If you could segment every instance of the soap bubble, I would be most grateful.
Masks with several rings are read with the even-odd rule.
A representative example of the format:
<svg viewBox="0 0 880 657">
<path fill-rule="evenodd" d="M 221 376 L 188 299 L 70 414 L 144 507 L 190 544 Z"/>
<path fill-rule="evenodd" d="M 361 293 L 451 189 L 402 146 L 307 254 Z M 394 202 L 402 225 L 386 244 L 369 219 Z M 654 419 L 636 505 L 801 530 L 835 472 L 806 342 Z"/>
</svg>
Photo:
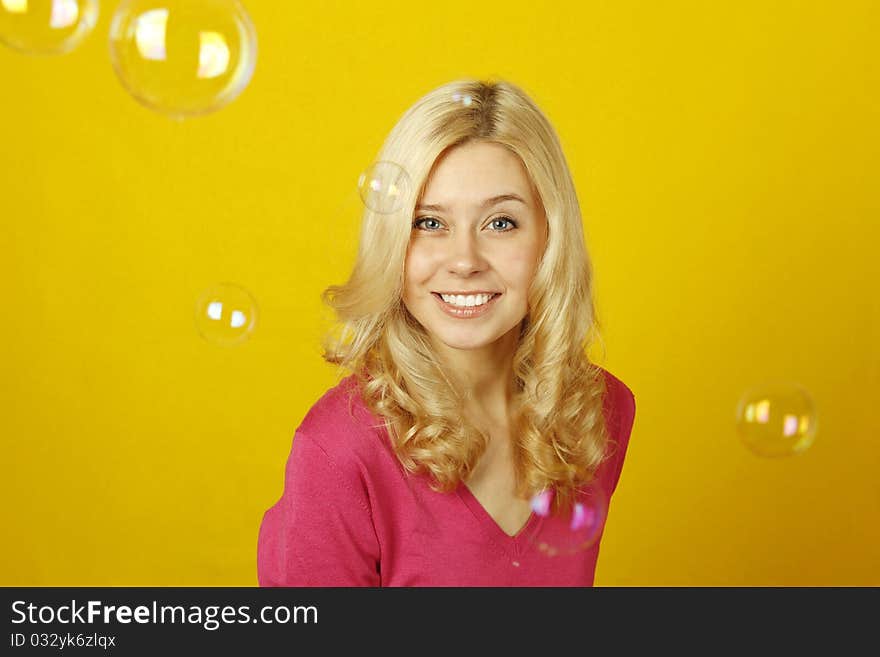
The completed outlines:
<svg viewBox="0 0 880 657">
<path fill-rule="evenodd" d="M 814 403 L 807 391 L 797 384 L 789 382 L 771 382 L 754 387 L 743 394 L 737 408 L 737 429 L 743 442 L 754 452 L 761 456 L 784 456 L 801 453 L 813 444 L 817 430 L 817 416 Z"/>
<path fill-rule="evenodd" d="M 123 0 L 115 11 L 110 29 L 110 56 L 115 71 L 124 88 L 139 102 L 151 109 L 177 119 L 204 114 L 220 109 L 236 98 L 250 82 L 256 62 L 257 44 L 256 32 L 248 14 L 238 0 Z"/>
<path fill-rule="evenodd" d="M 608 508 L 607 498 L 599 484 L 595 482 L 581 488 L 570 511 L 563 515 L 552 514 L 551 505 L 554 491 L 546 490 L 534 496 L 531 501 L 531 508 L 536 515 L 548 517 L 539 533 L 531 537 L 530 541 L 535 544 L 540 554 L 549 557 L 572 554 L 589 549 L 596 544 L 603 530 Z"/>
<path fill-rule="evenodd" d="M 452 96 L 452 100 L 457 103 L 459 103 L 465 107 L 471 107 L 473 100 L 471 95 L 467 94 L 454 93 Z"/>
<path fill-rule="evenodd" d="M 389 161 L 380 161 L 373 164 L 360 175 L 358 183 L 359 192 L 362 200 L 367 207 L 375 212 L 382 214 L 390 214 L 400 209 L 405 201 L 409 197 L 411 184 L 407 172 L 399 165 Z"/>
<path fill-rule="evenodd" d="M 55 55 L 69 52 L 78 46 L 91 32 L 97 21 L 99 10 L 98 0 L 0 0 L 0 42 L 13 49 L 28 55 Z"/>
<path fill-rule="evenodd" d="M 219 345 L 228 346 L 241 343 L 247 339 L 253 331 L 257 318 L 257 304 L 251 294 L 240 286 L 230 283 L 220 283 L 209 288 L 202 293 L 197 302 L 195 317 L 198 331 L 208 341 Z"/>
</svg>

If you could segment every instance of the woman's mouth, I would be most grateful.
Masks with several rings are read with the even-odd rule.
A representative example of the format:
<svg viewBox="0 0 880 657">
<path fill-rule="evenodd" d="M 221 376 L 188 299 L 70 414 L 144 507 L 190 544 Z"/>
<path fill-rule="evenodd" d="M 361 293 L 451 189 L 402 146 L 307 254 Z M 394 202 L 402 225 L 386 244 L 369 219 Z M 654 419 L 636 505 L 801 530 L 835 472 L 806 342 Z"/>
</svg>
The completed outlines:
<svg viewBox="0 0 880 657">
<path fill-rule="evenodd" d="M 438 293 L 432 292 L 439 305 L 441 310 L 446 314 L 451 317 L 462 319 L 469 319 L 479 317 L 490 311 L 494 306 L 501 293 L 495 293 L 485 302 L 479 305 L 467 306 L 459 306 L 443 300 L 442 296 Z"/>
</svg>

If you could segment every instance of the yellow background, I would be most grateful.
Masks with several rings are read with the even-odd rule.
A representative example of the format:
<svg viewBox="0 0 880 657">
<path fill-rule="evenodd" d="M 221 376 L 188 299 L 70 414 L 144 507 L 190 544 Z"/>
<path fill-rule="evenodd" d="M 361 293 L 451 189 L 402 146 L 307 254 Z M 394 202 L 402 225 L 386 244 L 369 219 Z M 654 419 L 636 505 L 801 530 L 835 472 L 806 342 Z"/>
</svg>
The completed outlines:
<svg viewBox="0 0 880 657">
<path fill-rule="evenodd" d="M 256 585 L 256 535 L 262 514 L 280 495 L 293 430 L 335 377 L 320 358 L 321 289 L 344 280 L 354 259 L 360 204 L 355 183 L 402 112 L 423 93 L 454 78 L 495 76 L 513 81 L 530 92 L 560 133 L 580 196 L 608 349 L 605 364 L 637 394 L 637 416 L 629 452 L 604 538 L 595 583 L 602 585 L 880 585 L 880 347 L 878 200 L 880 13 L 876 2 L 571 2 L 541 7 L 532 2 L 286 2 L 246 1 L 260 38 L 253 82 L 234 103 L 211 115 L 177 123 L 136 103 L 114 77 L 105 40 L 115 3 L 104 2 L 96 30 L 76 51 L 64 56 L 34 58 L 0 47 L 0 290 L 0 436 L 2 440 L 0 585 Z M 774 377 L 796 380 L 814 395 L 820 430 L 814 446 L 796 458 L 766 459 L 749 453 L 734 431 L 736 404 L 744 389 Z M 230 349 L 207 343 L 194 329 L 193 308 L 200 291 L 221 280 L 239 283 L 257 297 L 261 315 L 251 341 Z"/>
</svg>

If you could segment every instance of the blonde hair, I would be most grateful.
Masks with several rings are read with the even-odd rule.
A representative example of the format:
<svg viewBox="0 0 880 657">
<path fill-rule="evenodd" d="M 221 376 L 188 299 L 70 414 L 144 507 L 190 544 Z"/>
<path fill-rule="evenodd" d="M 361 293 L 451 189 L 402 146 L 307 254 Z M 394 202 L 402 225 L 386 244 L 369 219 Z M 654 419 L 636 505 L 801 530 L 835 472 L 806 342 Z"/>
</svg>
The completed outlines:
<svg viewBox="0 0 880 657">
<path fill-rule="evenodd" d="M 576 191 L 559 141 L 551 124 L 524 91 L 509 82 L 465 80 L 448 83 L 426 94 L 403 114 L 381 149 L 377 160 L 396 163 L 407 172 L 413 184 L 398 210 L 388 215 L 365 208 L 356 262 L 347 284 L 327 287 L 321 299 L 334 310 L 340 324 L 323 339 L 324 359 L 354 373 L 365 405 L 383 420 L 398 459 L 409 473 L 429 473 L 433 490 L 450 492 L 471 474 L 488 443 L 488 435 L 468 421 L 462 409 L 468 393 L 460 391 L 431 348 L 427 333 L 402 302 L 405 260 L 412 227 L 413 213 L 436 159 L 448 149 L 473 140 L 500 143 L 519 156 L 541 201 L 548 226 L 548 241 L 528 294 L 528 313 L 523 321 L 513 363 L 515 381 L 511 425 L 518 495 L 525 499 L 552 488 L 554 510 L 569 509 L 579 487 L 591 482 L 606 453 L 608 439 L 603 412 L 605 380 L 601 369 L 590 362 L 586 353 L 595 339 L 602 340 L 592 298 L 592 265 L 586 249 Z"/>
</svg>

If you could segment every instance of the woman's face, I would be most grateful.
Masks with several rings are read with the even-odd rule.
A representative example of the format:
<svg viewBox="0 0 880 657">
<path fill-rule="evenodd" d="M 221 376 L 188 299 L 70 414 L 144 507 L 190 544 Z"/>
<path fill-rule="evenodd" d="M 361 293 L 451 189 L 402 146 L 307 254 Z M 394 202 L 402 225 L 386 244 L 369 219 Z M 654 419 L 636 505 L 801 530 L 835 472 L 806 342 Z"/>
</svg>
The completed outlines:
<svg viewBox="0 0 880 657">
<path fill-rule="evenodd" d="M 528 310 L 528 291 L 546 244 L 547 232 L 544 212 L 533 191 L 530 179 L 520 159 L 503 145 L 486 142 L 468 142 L 445 152 L 435 163 L 422 196 L 417 203 L 405 266 L 404 304 L 432 338 L 454 349 L 471 350 L 492 345 L 513 330 L 517 331 Z M 484 295 L 451 301 L 481 304 L 465 307 L 458 313 L 442 301 L 440 293 L 470 294 L 489 293 L 495 295 L 487 303 Z"/>
</svg>

